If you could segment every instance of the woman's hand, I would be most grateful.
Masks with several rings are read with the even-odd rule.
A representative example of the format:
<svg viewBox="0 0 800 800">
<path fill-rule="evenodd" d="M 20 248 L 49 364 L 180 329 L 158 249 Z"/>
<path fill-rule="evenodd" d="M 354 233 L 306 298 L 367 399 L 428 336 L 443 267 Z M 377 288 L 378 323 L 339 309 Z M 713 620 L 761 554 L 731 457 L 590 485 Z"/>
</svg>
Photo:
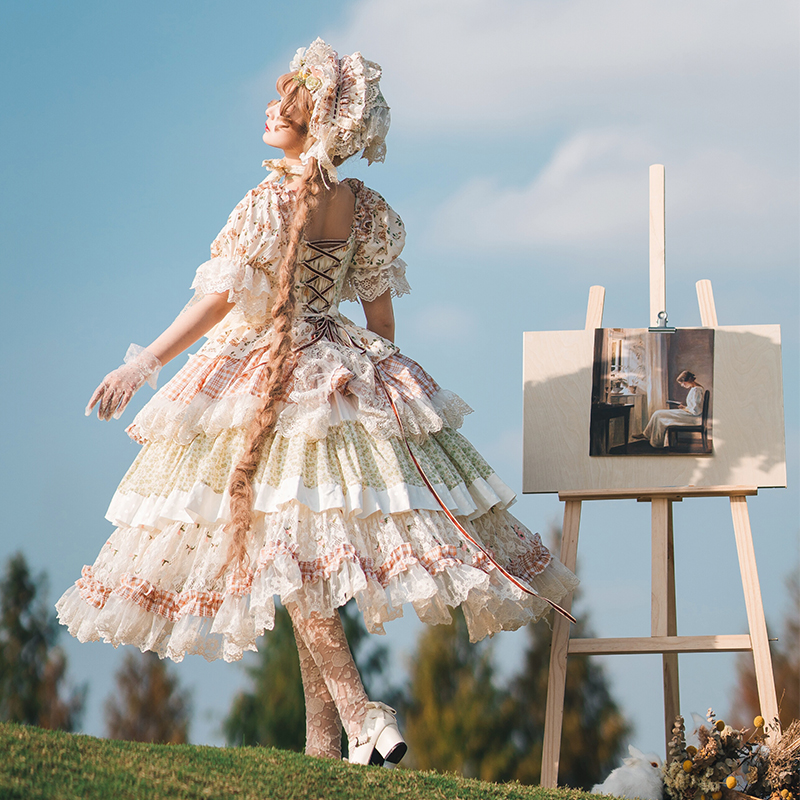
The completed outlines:
<svg viewBox="0 0 800 800">
<path fill-rule="evenodd" d="M 86 417 L 90 414 L 94 406 L 98 404 L 98 419 L 105 420 L 119 418 L 135 392 L 149 379 L 155 384 L 155 378 L 162 365 L 159 359 L 146 349 L 140 349 L 139 353 L 132 358 L 127 357 L 132 353 L 130 348 L 124 364 L 106 376 L 93 394 L 85 410 Z M 137 347 L 131 344 L 131 348 Z"/>
<path fill-rule="evenodd" d="M 107 375 L 94 392 L 85 411 L 87 417 L 98 402 L 98 419 L 105 420 L 119 418 L 135 392 L 149 379 L 155 389 L 155 377 L 160 368 L 189 347 L 227 315 L 234 305 L 228 301 L 228 293 L 208 294 L 179 315 L 171 325 L 148 347 L 127 355 L 123 365 Z"/>
</svg>

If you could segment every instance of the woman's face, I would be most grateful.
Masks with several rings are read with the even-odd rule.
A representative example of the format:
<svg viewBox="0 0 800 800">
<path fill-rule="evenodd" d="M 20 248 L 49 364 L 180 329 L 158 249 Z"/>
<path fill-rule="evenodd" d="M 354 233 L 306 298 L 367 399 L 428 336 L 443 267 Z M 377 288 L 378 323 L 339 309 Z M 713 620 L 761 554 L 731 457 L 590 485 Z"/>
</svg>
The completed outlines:
<svg viewBox="0 0 800 800">
<path fill-rule="evenodd" d="M 298 132 L 290 120 L 280 116 L 280 101 L 272 100 L 266 110 L 266 116 L 265 131 L 261 139 L 268 145 L 283 150 L 286 157 L 298 159 L 304 149 L 305 137 Z"/>
</svg>

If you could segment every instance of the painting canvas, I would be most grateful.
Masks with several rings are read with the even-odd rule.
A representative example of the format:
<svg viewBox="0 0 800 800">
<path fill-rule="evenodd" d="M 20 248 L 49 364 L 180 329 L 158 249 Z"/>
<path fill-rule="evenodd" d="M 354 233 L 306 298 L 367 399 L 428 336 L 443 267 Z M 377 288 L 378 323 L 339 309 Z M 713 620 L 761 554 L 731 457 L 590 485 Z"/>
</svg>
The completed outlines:
<svg viewBox="0 0 800 800">
<path fill-rule="evenodd" d="M 652 332 L 647 329 L 611 329 L 595 330 L 589 444 L 591 456 L 693 455 L 712 455 L 713 449 L 712 412 L 713 394 L 714 330 L 706 328 L 689 328 L 668 332 Z"/>
<path fill-rule="evenodd" d="M 732 486 L 773 487 L 786 486 L 786 472 L 780 327 L 776 325 L 745 325 L 713 327 L 713 384 L 710 395 L 710 411 L 713 454 L 610 457 L 590 456 L 590 420 L 596 329 L 525 332 L 523 358 L 524 411 L 523 424 L 523 492 L 538 493 L 686 486 L 707 487 Z M 611 431 L 609 445 L 618 446 L 617 432 Z M 698 381 L 702 384 L 705 378 L 697 366 Z M 667 394 L 665 399 L 677 399 L 677 385 L 674 394 Z M 675 377 L 678 364 L 673 365 L 671 374 Z"/>
</svg>

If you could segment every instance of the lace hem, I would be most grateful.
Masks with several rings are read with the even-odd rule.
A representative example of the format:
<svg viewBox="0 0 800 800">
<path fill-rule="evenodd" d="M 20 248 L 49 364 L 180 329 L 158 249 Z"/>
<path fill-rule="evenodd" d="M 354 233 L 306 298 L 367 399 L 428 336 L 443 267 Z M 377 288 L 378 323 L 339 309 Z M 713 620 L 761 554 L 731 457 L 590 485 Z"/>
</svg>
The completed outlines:
<svg viewBox="0 0 800 800">
<path fill-rule="evenodd" d="M 410 293 L 411 289 L 405 277 L 407 264 L 399 257 L 390 263 L 377 269 L 361 269 L 351 268 L 343 286 L 341 298 L 345 300 L 356 301 L 360 299 L 371 302 L 388 290 L 391 290 L 391 297 L 398 297 Z"/>
<path fill-rule="evenodd" d="M 441 513 L 418 512 L 349 523 L 351 536 L 330 547 L 323 556 L 307 557 L 295 533 L 307 520 L 291 514 L 275 515 L 255 531 L 250 553 L 251 572 L 229 571 L 218 581 L 214 579 L 227 554 L 222 526 L 213 529 L 176 524 L 156 535 L 140 529 L 121 528 L 114 533 L 94 563 L 57 603 L 59 618 L 80 641 L 104 640 L 116 645 L 129 643 L 179 661 L 188 653 L 198 653 L 209 659 L 238 660 L 246 650 L 256 650 L 256 638 L 274 625 L 274 598 L 297 604 L 304 616 L 331 616 L 335 609 L 355 597 L 369 631 L 382 634 L 384 622 L 402 616 L 404 603 L 410 603 L 422 621 L 431 624 L 450 623 L 449 607 L 463 607 L 472 642 L 501 630 L 513 630 L 540 617 L 550 608 L 540 599 L 523 593 L 502 576 L 481 553 L 453 540 L 454 530 Z M 527 536 L 518 549 L 530 555 L 517 574 L 556 603 L 576 587 L 578 580 L 511 516 L 500 511 L 475 529 L 478 536 L 492 530 L 497 534 L 516 524 Z M 491 535 L 486 541 L 498 555 L 503 543 Z M 335 530 L 337 515 L 321 521 Z M 367 543 L 367 538 L 377 543 L 378 551 Z"/>
</svg>

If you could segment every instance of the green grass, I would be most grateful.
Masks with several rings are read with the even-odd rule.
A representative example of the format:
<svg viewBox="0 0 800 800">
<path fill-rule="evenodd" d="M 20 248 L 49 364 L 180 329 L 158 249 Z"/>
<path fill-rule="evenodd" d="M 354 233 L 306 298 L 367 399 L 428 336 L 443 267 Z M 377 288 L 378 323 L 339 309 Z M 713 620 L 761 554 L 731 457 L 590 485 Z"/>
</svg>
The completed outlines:
<svg viewBox="0 0 800 800">
<path fill-rule="evenodd" d="M 356 766 L 337 761 L 307 757 L 300 754 L 268 748 L 220 748 L 186 745 L 155 745 L 108 740 L 0 722 L 0 800 L 95 800 L 195 800 L 234 798 L 243 800 L 374 800 L 378 798 L 402 798 L 410 800 L 581 800 L 592 796 L 572 789 L 551 790 L 517 784 L 489 784 L 448 774 Z"/>
</svg>

